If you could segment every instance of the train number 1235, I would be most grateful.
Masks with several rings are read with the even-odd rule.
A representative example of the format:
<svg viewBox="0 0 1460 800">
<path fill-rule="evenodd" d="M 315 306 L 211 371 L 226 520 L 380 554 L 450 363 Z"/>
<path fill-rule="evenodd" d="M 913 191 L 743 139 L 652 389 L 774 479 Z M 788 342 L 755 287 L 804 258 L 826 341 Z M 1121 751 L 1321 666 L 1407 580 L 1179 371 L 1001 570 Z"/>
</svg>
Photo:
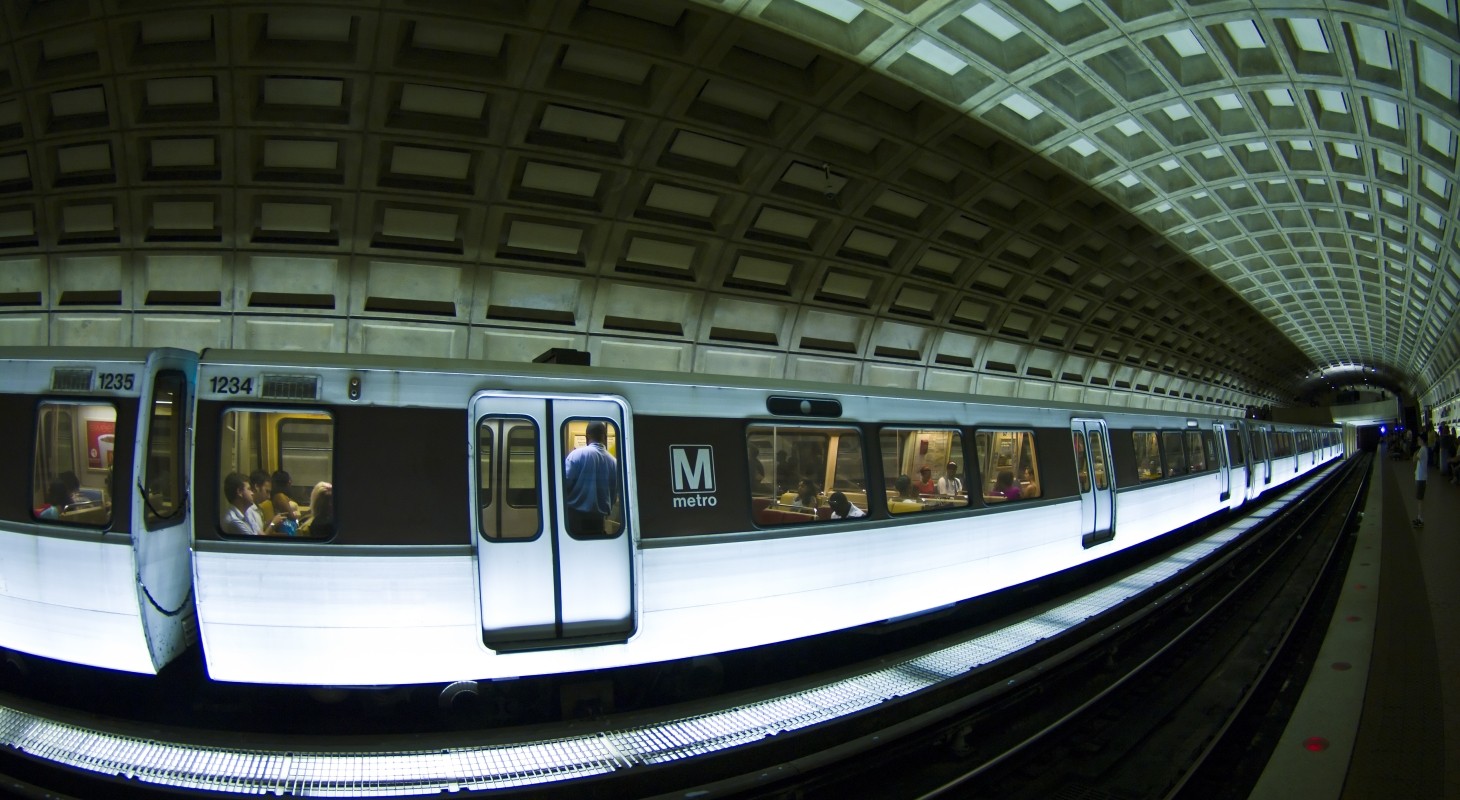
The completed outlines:
<svg viewBox="0 0 1460 800">
<path fill-rule="evenodd" d="M 241 378 L 237 376 L 211 376 L 210 381 L 210 391 L 219 394 L 251 394 L 253 390 L 253 378 Z"/>
<path fill-rule="evenodd" d="M 100 389 L 106 391 L 131 391 L 134 387 L 135 375 L 127 373 L 112 373 L 104 372 L 99 374 L 100 384 Z"/>
</svg>

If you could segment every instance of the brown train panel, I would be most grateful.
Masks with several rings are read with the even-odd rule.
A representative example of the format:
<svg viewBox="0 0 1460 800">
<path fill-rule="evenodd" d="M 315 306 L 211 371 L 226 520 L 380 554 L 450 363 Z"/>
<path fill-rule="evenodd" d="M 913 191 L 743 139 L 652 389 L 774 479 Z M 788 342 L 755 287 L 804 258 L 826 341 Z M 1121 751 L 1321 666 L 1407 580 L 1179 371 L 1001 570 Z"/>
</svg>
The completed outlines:
<svg viewBox="0 0 1460 800">
<path fill-rule="evenodd" d="M 35 413 L 38 399 L 31 395 L 0 395 L 0 441 L 7 442 L 6 457 L 0 459 L 0 512 L 0 519 L 15 522 L 31 522 L 32 482 L 32 463 L 35 446 Z"/>
<path fill-rule="evenodd" d="M 1040 485 L 1042 493 L 1040 499 L 1044 500 L 1073 497 L 1079 494 L 1073 447 L 1072 430 L 1066 428 L 1033 428 L 1040 468 Z"/>
<path fill-rule="evenodd" d="M 633 466 L 637 481 L 641 539 L 747 531 L 751 530 L 749 470 L 745 420 L 635 415 L 634 419 L 635 445 Z M 699 464 L 698 457 L 707 450 L 712 473 L 676 474 L 676 469 Z"/>
</svg>

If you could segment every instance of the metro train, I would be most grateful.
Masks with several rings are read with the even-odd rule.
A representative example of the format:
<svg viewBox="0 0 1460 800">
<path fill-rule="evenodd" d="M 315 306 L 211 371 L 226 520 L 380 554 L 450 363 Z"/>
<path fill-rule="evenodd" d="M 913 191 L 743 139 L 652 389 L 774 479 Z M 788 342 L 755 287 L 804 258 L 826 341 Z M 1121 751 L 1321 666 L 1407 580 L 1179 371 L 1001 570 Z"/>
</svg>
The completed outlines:
<svg viewBox="0 0 1460 800">
<path fill-rule="evenodd" d="M 325 686 L 384 686 L 555 674 L 670 661 L 790 640 L 920 614 L 1086 564 L 1250 501 L 1343 455 L 1340 429 L 942 393 L 566 366 L 245 351 L 49 349 L 0 350 L 0 428 L 10 446 L 0 473 L 0 649 L 117 670 L 152 674 L 197 642 L 211 678 L 231 682 Z M 600 447 L 613 458 L 609 507 L 588 522 L 567 503 L 580 479 L 563 464 L 580 447 Z M 261 527 L 224 526 L 257 498 L 239 488 L 240 475 L 288 472 Z M 274 516 L 299 518 L 286 536 L 269 523 Z"/>
</svg>

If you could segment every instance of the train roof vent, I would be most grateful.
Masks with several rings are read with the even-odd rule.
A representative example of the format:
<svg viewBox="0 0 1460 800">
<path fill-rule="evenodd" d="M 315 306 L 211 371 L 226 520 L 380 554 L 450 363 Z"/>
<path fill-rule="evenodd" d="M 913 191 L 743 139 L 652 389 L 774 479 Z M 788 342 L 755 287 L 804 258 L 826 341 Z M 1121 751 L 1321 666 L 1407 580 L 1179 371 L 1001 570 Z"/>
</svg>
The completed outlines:
<svg viewBox="0 0 1460 800">
<path fill-rule="evenodd" d="M 265 374 L 262 378 L 262 397 L 269 399 L 292 400 L 318 400 L 318 375 L 271 375 Z"/>
<path fill-rule="evenodd" d="M 834 418 L 840 417 L 842 412 L 841 402 L 833 399 L 784 397 L 786 396 L 772 396 L 767 399 L 767 409 L 772 414 L 790 416 L 808 416 Z"/>
<path fill-rule="evenodd" d="M 55 368 L 53 372 L 52 391 L 61 391 L 84 392 L 91 390 L 95 371 L 91 368 Z"/>
</svg>

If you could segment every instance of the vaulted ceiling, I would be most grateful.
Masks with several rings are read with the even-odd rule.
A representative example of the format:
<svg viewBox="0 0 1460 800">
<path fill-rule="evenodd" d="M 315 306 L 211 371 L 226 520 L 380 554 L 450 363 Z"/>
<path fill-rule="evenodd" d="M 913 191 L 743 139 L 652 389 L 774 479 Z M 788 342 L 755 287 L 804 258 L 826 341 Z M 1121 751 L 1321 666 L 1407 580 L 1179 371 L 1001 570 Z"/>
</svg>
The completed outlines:
<svg viewBox="0 0 1460 800">
<path fill-rule="evenodd" d="M 599 364 L 926 388 L 1237 413 L 1247 405 L 1290 402 L 1323 373 L 1371 373 L 1437 404 L 1460 394 L 1455 210 L 1458 34 L 1453 0 L 1296 3 L 1034 0 L 585 0 L 469 2 L 149 2 L 145 0 L 34 0 L 0 5 L 0 344 L 126 344 L 338 350 L 526 360 L 553 346 L 590 350 Z"/>
</svg>

